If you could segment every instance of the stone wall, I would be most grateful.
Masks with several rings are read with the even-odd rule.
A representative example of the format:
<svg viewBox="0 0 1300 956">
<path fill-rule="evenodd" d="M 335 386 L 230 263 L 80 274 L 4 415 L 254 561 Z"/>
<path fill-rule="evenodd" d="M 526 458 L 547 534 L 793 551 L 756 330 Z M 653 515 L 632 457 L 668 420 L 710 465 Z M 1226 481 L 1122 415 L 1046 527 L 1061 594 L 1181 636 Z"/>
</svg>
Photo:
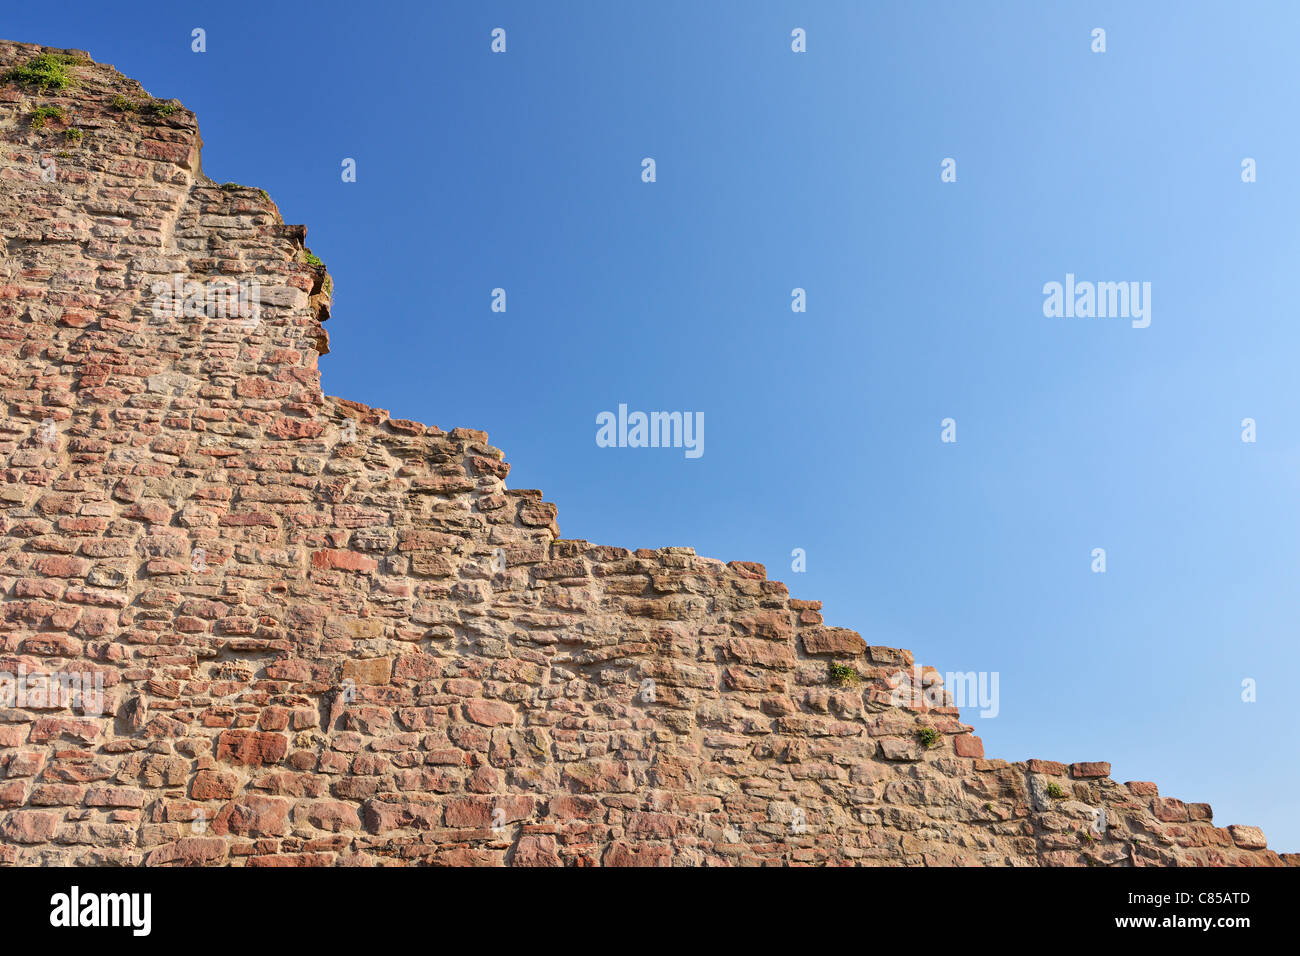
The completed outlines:
<svg viewBox="0 0 1300 956">
<path fill-rule="evenodd" d="M 687 548 L 633 551 L 559 537 L 556 508 L 536 491 L 507 489 L 505 456 L 480 431 L 431 427 L 322 393 L 317 359 L 326 350 L 331 281 L 260 189 L 212 183 L 201 173 L 196 117 L 76 51 L 57 51 L 73 84 L 62 90 L 0 83 L 0 630 L 0 672 L 13 676 L 0 707 L 0 860 L 13 864 L 277 865 L 416 864 L 613 865 L 843 864 L 1279 864 L 1256 827 L 1215 827 L 1208 805 L 1161 797 L 1153 784 L 1111 781 L 1108 764 L 992 760 L 942 696 L 894 707 L 895 676 L 914 667 L 909 651 L 869 646 L 856 632 L 824 625 L 817 602 L 794 600 L 756 564 L 703 558 Z M 260 315 L 189 315 L 166 295 L 180 277 L 211 293 L 221 279 L 258 284 Z M 29 62 L 42 48 L 0 41 L 0 73 Z M 44 676 L 82 689 L 81 695 L 44 693 Z"/>
</svg>

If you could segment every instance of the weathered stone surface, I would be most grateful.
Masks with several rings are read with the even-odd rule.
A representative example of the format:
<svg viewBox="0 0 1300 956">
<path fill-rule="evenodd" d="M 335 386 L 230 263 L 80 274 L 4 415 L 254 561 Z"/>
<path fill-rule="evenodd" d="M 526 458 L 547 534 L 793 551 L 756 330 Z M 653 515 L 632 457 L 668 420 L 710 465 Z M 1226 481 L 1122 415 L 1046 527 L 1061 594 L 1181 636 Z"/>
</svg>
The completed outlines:
<svg viewBox="0 0 1300 956">
<path fill-rule="evenodd" d="M 234 797 L 240 785 L 238 776 L 231 772 L 208 770 L 200 770 L 194 776 L 190 789 L 190 796 L 195 800 L 204 801 L 226 799 Z"/>
<path fill-rule="evenodd" d="M 537 491 L 507 488 L 508 465 L 481 430 L 431 428 L 322 391 L 318 358 L 327 351 L 331 280 L 307 256 L 304 227 L 288 225 L 260 189 L 212 183 L 199 172 L 199 129 L 191 112 L 119 108 L 151 99 L 136 83 L 83 57 L 69 66 L 77 85 L 46 93 L 0 83 L 0 463 L 0 670 L 86 675 L 102 681 L 103 707 L 48 700 L 6 709 L 0 724 L 0 863 L 98 865 L 107 857 L 148 865 L 326 866 L 345 862 L 442 865 L 609 866 L 813 864 L 1279 864 L 1256 827 L 1214 828 L 1208 806 L 1160 798 L 1154 784 L 1115 784 L 1106 764 L 994 761 L 940 695 L 893 706 L 896 679 L 915 665 L 911 654 L 824 624 L 819 602 L 794 599 L 755 562 L 709 560 L 684 547 L 631 551 L 559 538 L 559 510 Z M 254 317 L 183 308 L 193 290 L 203 306 L 223 281 L 259 285 L 261 309 Z M 1089 845 L 1073 837 L 1095 808 L 1124 823 Z M 41 49 L 0 40 L 0 75 Z M 61 106 L 65 118 L 31 124 L 37 106 Z M 938 686 L 934 668 L 915 668 L 926 688 Z M 853 668 L 841 684 L 830 681 L 832 663 Z"/>
<path fill-rule="evenodd" d="M 286 835 L 288 828 L 288 814 L 292 805 L 290 801 L 251 794 L 245 794 L 221 809 L 211 825 L 211 832 L 215 835 L 231 834 L 243 837 L 277 837 Z"/>
<path fill-rule="evenodd" d="M 855 656 L 865 654 L 867 649 L 866 642 L 856 632 L 846 629 L 838 628 L 814 627 L 803 631 L 803 645 L 808 654 L 832 654 L 842 656 Z"/>
<path fill-rule="evenodd" d="M 155 866 L 177 865 L 182 866 L 211 865 L 223 861 L 229 852 L 229 841 L 218 838 L 187 837 L 154 849 L 145 858 L 146 865 Z"/>
<path fill-rule="evenodd" d="M 344 661 L 342 673 L 344 680 L 352 680 L 359 684 L 380 685 L 389 683 L 392 675 L 392 660 L 387 657 L 370 659 L 349 659 Z"/>
<path fill-rule="evenodd" d="M 1230 825 L 1228 829 L 1232 839 L 1236 846 L 1247 849 L 1262 849 L 1266 847 L 1266 841 L 1263 832 L 1258 827 L 1239 825 Z"/>
<path fill-rule="evenodd" d="M 333 569 L 339 569 L 364 572 L 373 571 L 378 567 L 378 561 L 356 552 L 333 550 L 315 551 L 312 556 L 312 564 L 314 568 Z"/>
<path fill-rule="evenodd" d="M 1099 777 L 1104 778 L 1109 777 L 1111 766 L 1106 762 L 1078 762 L 1070 765 L 1070 773 L 1076 778 L 1094 778 Z"/>
<path fill-rule="evenodd" d="M 0 837 L 6 841 L 22 844 L 32 844 L 45 843 L 53 837 L 61 815 L 53 812 L 44 812 L 32 810 L 20 810 L 9 813 L 0 824 Z"/>
<path fill-rule="evenodd" d="M 509 724 L 513 722 L 515 715 L 514 709 L 507 704 L 484 700 L 468 700 L 465 705 L 466 717 L 473 723 L 490 726 Z"/>
<path fill-rule="evenodd" d="M 217 739 L 216 758 L 237 764 L 252 765 L 263 765 L 276 763 L 282 759 L 287 751 L 287 740 L 280 734 L 243 730 L 232 730 L 221 733 Z"/>
</svg>

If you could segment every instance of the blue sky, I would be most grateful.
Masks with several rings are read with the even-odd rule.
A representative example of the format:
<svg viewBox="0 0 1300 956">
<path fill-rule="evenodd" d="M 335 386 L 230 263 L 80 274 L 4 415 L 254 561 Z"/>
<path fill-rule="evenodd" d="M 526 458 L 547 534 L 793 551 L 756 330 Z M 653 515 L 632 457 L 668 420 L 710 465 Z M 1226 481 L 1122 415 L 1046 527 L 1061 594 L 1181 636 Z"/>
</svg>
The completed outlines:
<svg viewBox="0 0 1300 956">
<path fill-rule="evenodd" d="M 1217 822 L 1261 825 L 1276 850 L 1300 850 L 1291 682 L 1299 675 L 1300 416 L 1293 293 L 1300 197 L 1289 165 L 1298 154 L 1295 4 L 783 3 L 159 3 L 8 4 L 0 35 L 83 50 L 199 113 L 208 175 L 267 189 L 289 222 L 302 222 L 337 283 L 324 390 L 437 425 L 484 428 L 513 465 L 511 487 L 544 489 L 566 536 L 630 547 L 689 545 L 712 557 L 760 561 L 798 597 L 824 600 L 827 622 L 859 630 L 870 643 L 907 647 L 941 671 L 998 671 L 1001 713 L 987 721 L 966 710 L 992 757 L 1111 761 L 1116 780 L 1157 780 L 1164 794 L 1213 804 Z M 706 453 L 596 446 L 596 415 L 618 407 L 703 412 Z M 1043 283 L 1079 280 L 1151 282 L 1151 323 L 1043 316 Z M 507 30 L 507 53 L 489 51 L 492 28 Z M 192 28 L 207 30 L 207 53 L 190 52 Z M 956 419 L 957 442 L 940 442 L 940 420 Z M 357 183 L 341 182 L 342 158 L 357 160 Z M 790 51 L 793 28 L 807 30 L 807 53 Z M 791 549 L 806 549 L 807 572 L 791 572 Z M 655 158 L 657 182 L 641 182 L 642 158 Z M 956 159 L 957 182 L 939 181 L 944 158 Z M 793 288 L 807 290 L 807 312 L 791 312 Z M 1256 159 L 1258 181 L 1242 183 L 1243 158 Z M 489 310 L 496 287 L 507 289 L 507 312 Z M 1257 421 L 1257 442 L 1240 440 L 1246 417 Z M 1106 29 L 1106 52 L 1091 52 L 1095 27 Z M 1256 681 L 1257 702 L 1241 701 L 1244 679 Z M 1106 549 L 1106 573 L 1091 571 L 1097 547 Z"/>
</svg>

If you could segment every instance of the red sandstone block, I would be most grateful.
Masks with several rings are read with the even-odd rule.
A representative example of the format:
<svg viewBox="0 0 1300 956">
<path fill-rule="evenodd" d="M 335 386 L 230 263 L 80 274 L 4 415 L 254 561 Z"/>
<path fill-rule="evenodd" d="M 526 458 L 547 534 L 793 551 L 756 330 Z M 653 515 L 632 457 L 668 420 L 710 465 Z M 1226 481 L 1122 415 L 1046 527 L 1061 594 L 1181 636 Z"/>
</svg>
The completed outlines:
<svg viewBox="0 0 1300 956">
<path fill-rule="evenodd" d="M 544 580 L 580 577 L 587 577 L 587 571 L 586 564 L 579 558 L 567 558 L 534 565 L 532 570 L 535 577 Z"/>
<path fill-rule="evenodd" d="M 1158 798 L 1155 802 L 1153 809 L 1155 816 L 1163 822 L 1186 822 L 1188 818 L 1188 811 L 1186 805 L 1180 800 L 1173 798 Z"/>
<path fill-rule="evenodd" d="M 270 527 L 275 527 L 276 522 L 272 514 L 252 512 L 241 512 L 239 513 L 229 513 L 221 515 L 218 520 L 219 524 L 224 527 L 253 527 L 257 526 Z"/>
<path fill-rule="evenodd" d="M 1228 830 L 1234 843 L 1244 849 L 1263 849 L 1267 847 L 1265 836 L 1260 828 L 1252 826 L 1236 825 L 1229 825 Z"/>
<path fill-rule="evenodd" d="M 122 787 L 100 787 L 87 790 L 84 800 L 86 806 L 93 807 L 125 807 L 138 808 L 142 807 L 145 801 L 145 792 L 139 789 Z"/>
<path fill-rule="evenodd" d="M 359 815 L 355 807 L 347 803 L 327 800 L 310 804 L 303 812 L 303 818 L 315 828 L 333 833 L 359 830 L 361 826 Z"/>
<path fill-rule="evenodd" d="M 471 456 L 470 463 L 476 472 L 481 475 L 490 475 L 502 479 L 507 478 L 512 466 L 503 460 L 481 456 Z"/>
<path fill-rule="evenodd" d="M 45 656 L 55 656 L 74 657 L 80 655 L 83 647 L 82 642 L 74 638 L 61 635 L 44 635 L 39 637 L 29 638 L 23 641 L 22 648 L 25 653 L 35 654 Z"/>
<path fill-rule="evenodd" d="M 281 417 L 267 430 L 268 434 L 279 438 L 296 440 L 317 437 L 323 433 L 325 429 L 324 425 L 311 421 Z"/>
<path fill-rule="evenodd" d="M 118 616 L 117 612 L 103 609 L 88 609 L 82 613 L 80 621 L 74 629 L 76 633 L 84 637 L 92 638 L 101 637 L 115 633 L 117 629 Z"/>
<path fill-rule="evenodd" d="M 192 569 L 190 564 L 163 559 L 151 559 L 146 566 L 146 570 L 150 576 L 169 576 L 184 575 L 190 573 Z"/>
<path fill-rule="evenodd" d="M 87 742 L 100 736 L 101 728 L 91 721 L 50 717 L 38 719 L 32 724 L 28 740 L 32 743 L 44 743 L 64 736 Z"/>
<path fill-rule="evenodd" d="M 41 784 L 33 789 L 28 801 L 33 806 L 76 806 L 82 803 L 85 788 L 70 784 Z"/>
<path fill-rule="evenodd" d="M 477 724 L 488 726 L 512 724 L 516 716 L 513 707 L 506 703 L 479 699 L 475 699 L 465 702 L 465 711 L 467 719 Z"/>
<path fill-rule="evenodd" d="M 302 849 L 305 853 L 330 852 L 340 852 L 346 850 L 352 843 L 353 835 L 345 833 L 336 835 L 320 837 L 316 839 L 309 840 L 303 844 Z"/>
<path fill-rule="evenodd" d="M 748 579 L 759 580 L 766 580 L 766 571 L 765 566 L 759 563 L 746 561 L 730 561 L 727 566 L 733 571 L 740 576 Z"/>
<path fill-rule="evenodd" d="M 524 819 L 532 815 L 535 805 L 533 797 L 518 795 L 500 795 L 496 796 L 471 796 L 448 799 L 444 809 L 445 826 L 483 829 Z"/>
<path fill-rule="evenodd" d="M 451 475 L 414 478 L 411 483 L 411 492 L 419 494 L 440 494 L 447 495 L 471 491 L 475 488 L 475 482 L 464 475 Z M 550 513 L 553 517 L 555 505 L 545 506 L 550 509 Z M 541 507 L 541 502 L 531 502 L 537 506 Z"/>
<path fill-rule="evenodd" d="M 590 542 L 581 537 L 563 537 L 551 542 L 551 552 L 557 558 L 581 558 L 591 547 Z"/>
<path fill-rule="evenodd" d="M 1030 759 L 1027 763 L 1028 772 L 1062 776 L 1066 775 L 1067 771 L 1066 765 L 1058 762 L 1035 759 Z"/>
<path fill-rule="evenodd" d="M 80 518 L 61 518 L 57 523 L 58 528 L 62 531 L 69 533 L 102 533 L 108 526 L 108 522 L 105 518 L 91 517 L 82 517 Z"/>
<path fill-rule="evenodd" d="M 218 862 L 226 857 L 229 844 L 226 840 L 218 837 L 207 838 L 187 837 L 159 847 L 150 852 L 145 859 L 145 866 L 174 865 L 190 866 L 209 865 Z"/>
<path fill-rule="evenodd" d="M 1136 795 L 1145 796 L 1158 796 L 1158 787 L 1154 782 L 1142 781 L 1131 781 L 1124 784 L 1130 791 Z"/>
<path fill-rule="evenodd" d="M 19 579 L 15 587 L 15 596 L 21 598 L 32 598 L 57 600 L 63 597 L 66 587 L 65 583 L 60 581 L 32 578 Z"/>
<path fill-rule="evenodd" d="M 182 142 L 168 142 L 147 139 L 140 141 L 136 155 L 142 158 L 169 162 L 188 169 L 190 162 L 191 146 Z"/>
<path fill-rule="evenodd" d="M 459 545 L 464 539 L 459 536 L 426 529 L 416 530 L 407 529 L 399 532 L 398 541 L 398 551 L 441 549 L 453 548 Z"/>
<path fill-rule="evenodd" d="M 631 845 L 620 842 L 610 843 L 602 858 L 602 865 L 613 867 L 671 867 L 671 847 L 659 845 Z"/>
<path fill-rule="evenodd" d="M 300 867 L 328 867 L 334 864 L 335 855 L 331 853 L 318 853 L 262 855 L 250 857 L 247 862 L 248 867 L 275 867 L 279 868 Z"/>
<path fill-rule="evenodd" d="M 344 662 L 342 673 L 344 680 L 352 680 L 359 684 L 372 685 L 385 685 L 390 682 L 392 673 L 392 659 L 387 657 L 366 659 L 349 659 Z"/>
<path fill-rule="evenodd" d="M 135 505 L 123 512 L 124 517 L 141 520 L 149 524 L 167 524 L 171 519 L 173 512 L 166 506 L 157 502 L 142 502 Z"/>
<path fill-rule="evenodd" d="M 336 569 L 367 572 L 376 570 L 378 566 L 377 561 L 357 552 L 327 549 L 313 552 L 312 557 L 312 563 L 313 567 L 324 569 Z"/>
<path fill-rule="evenodd" d="M 288 815 L 292 805 L 288 800 L 251 794 L 245 794 L 234 801 L 225 805 L 212 822 L 212 833 L 216 835 L 232 834 L 245 837 L 285 836 L 289 830 Z"/>
<path fill-rule="evenodd" d="M 392 803 L 376 800 L 371 800 L 365 804 L 364 815 L 366 829 L 375 834 L 382 834 L 394 829 L 411 828 L 426 830 L 439 826 L 442 814 L 440 808 L 425 805 L 408 803 Z"/>
<path fill-rule="evenodd" d="M 626 763 L 619 761 L 594 759 L 585 761 L 565 764 L 562 773 L 562 780 L 572 790 L 584 793 L 630 793 L 636 788 Z"/>
<path fill-rule="evenodd" d="M 259 716 L 258 728 L 265 731 L 274 731 L 287 729 L 289 721 L 289 709 L 278 706 L 272 706 L 264 709 Z"/>
<path fill-rule="evenodd" d="M 781 670 L 792 669 L 796 662 L 790 645 L 783 643 L 735 638 L 727 642 L 726 647 L 727 653 L 744 664 Z"/>
<path fill-rule="evenodd" d="M 605 808 L 598 798 L 578 795 L 566 794 L 551 798 L 548 807 L 548 815 L 562 821 L 576 820 L 597 821 L 604 818 Z"/>
<path fill-rule="evenodd" d="M 279 382 L 259 377 L 248 377 L 240 380 L 236 385 L 236 393 L 239 397 L 260 400 L 270 398 L 284 398 L 289 392 L 289 387 L 287 383 Z"/>
<path fill-rule="evenodd" d="M 232 772 L 207 769 L 198 772 L 195 776 L 191 789 L 191 797 L 196 800 L 229 799 L 234 796 L 238 786 L 238 776 Z"/>
<path fill-rule="evenodd" d="M 267 765 L 277 763 L 284 758 L 287 752 L 287 740 L 281 734 L 239 729 L 223 731 L 218 737 L 216 758 L 243 765 Z"/>
<path fill-rule="evenodd" d="M 266 673 L 269 678 L 275 680 L 294 682 L 306 681 L 312 679 L 312 666 L 306 661 L 298 659 L 285 659 L 271 663 L 266 666 Z"/>
<path fill-rule="evenodd" d="M 955 754 L 962 757 L 984 758 L 984 751 L 982 741 L 979 737 L 968 734 L 964 734 L 953 738 Z"/>
<path fill-rule="evenodd" d="M 1093 778 L 1106 777 L 1110 775 L 1111 765 L 1107 762 L 1077 762 L 1070 765 L 1070 770 L 1073 777 L 1078 778 Z"/>
<path fill-rule="evenodd" d="M 48 842 L 53 836 L 59 820 L 59 814 L 52 812 L 25 810 L 10 812 L 0 824 L 0 837 L 14 842 L 26 844 L 36 844 Z"/>
<path fill-rule="evenodd" d="M 859 656 L 866 653 L 867 645 L 857 632 L 842 628 L 833 628 L 817 627 L 803 632 L 802 639 L 805 651 L 810 654 L 828 654 L 848 656 Z"/>
<path fill-rule="evenodd" d="M 429 751 L 424 758 L 426 764 L 438 766 L 457 766 L 465 764 L 467 756 L 464 752 L 453 748 L 440 748 Z"/>
<path fill-rule="evenodd" d="M 4 766 L 7 778 L 29 777 L 34 776 L 41 768 L 44 763 L 45 755 L 35 751 L 20 751 L 7 755 L 4 760 L 0 760 L 0 766 Z"/>
<path fill-rule="evenodd" d="M 558 853 L 556 841 L 552 836 L 540 834 L 528 834 L 520 837 L 511 860 L 512 865 L 522 867 L 557 867 L 563 865 Z"/>
<path fill-rule="evenodd" d="M 519 519 L 522 524 L 531 527 L 539 527 L 550 528 L 554 533 L 558 533 L 557 521 L 557 507 L 552 503 L 536 501 L 526 501 L 521 504 L 519 512 Z"/>
<path fill-rule="evenodd" d="M 683 827 L 684 818 L 676 814 L 647 812 L 636 812 L 629 814 L 625 832 L 629 838 L 639 840 L 672 840 Z"/>
<path fill-rule="evenodd" d="M 906 658 L 906 652 L 899 649 L 881 646 L 869 646 L 868 651 L 872 662 L 879 665 L 908 666 L 909 662 Z"/>
<path fill-rule="evenodd" d="M 921 760 L 921 748 L 919 744 L 910 740 L 888 737 L 879 739 L 879 750 L 882 758 L 889 761 L 904 762 L 913 762 Z"/>
<path fill-rule="evenodd" d="M 40 558 L 33 565 L 33 570 L 37 573 L 47 577 L 76 578 L 85 577 L 92 564 L 86 559 L 64 556 Z"/>
</svg>

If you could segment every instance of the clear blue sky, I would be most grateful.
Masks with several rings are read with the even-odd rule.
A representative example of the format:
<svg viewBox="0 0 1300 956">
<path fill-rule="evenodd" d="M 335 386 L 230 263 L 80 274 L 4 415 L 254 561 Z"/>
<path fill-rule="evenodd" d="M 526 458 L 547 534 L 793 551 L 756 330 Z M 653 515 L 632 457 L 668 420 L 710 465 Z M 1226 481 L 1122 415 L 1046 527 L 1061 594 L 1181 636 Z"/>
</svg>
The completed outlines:
<svg viewBox="0 0 1300 956">
<path fill-rule="evenodd" d="M 1297 124 L 1299 7 L 1292 3 L 437 3 L 7 3 L 0 35 L 87 51 L 199 113 L 208 175 L 266 188 L 336 277 L 331 355 L 321 360 L 326 391 L 437 425 L 485 428 L 513 465 L 511 486 L 544 488 L 566 536 L 631 547 L 690 545 L 706 556 L 760 561 L 798 597 L 824 600 L 827 619 L 941 669 L 1000 672 L 1000 715 L 988 721 L 967 712 L 992 757 L 1111 761 L 1117 780 L 1157 780 L 1165 794 L 1214 804 L 1217 822 L 1262 825 L 1274 849 L 1300 850 L 1294 708 L 1300 614 L 1300 390 L 1296 388 Z M 706 452 L 597 448 L 595 416 L 618 407 L 703 411 Z M 1152 283 L 1151 322 L 1043 316 L 1043 284 L 1065 278 Z M 489 52 L 492 28 L 507 29 L 507 54 Z M 489 311 L 492 288 L 507 289 L 507 313 Z M 792 28 L 807 30 L 807 54 L 790 52 Z M 207 53 L 190 52 L 192 28 L 207 30 Z M 341 182 L 342 158 L 357 159 L 358 182 Z M 807 289 L 808 312 L 791 312 L 792 288 Z M 957 183 L 939 181 L 944 157 L 957 160 Z M 944 417 L 957 420 L 957 443 L 939 441 Z M 807 550 L 807 573 L 790 572 L 794 547 Z M 1242 158 L 1256 159 L 1258 182 L 1242 183 Z M 1244 417 L 1257 420 L 1258 442 L 1240 441 Z M 657 183 L 640 181 L 645 156 L 657 160 Z M 1095 547 L 1107 549 L 1107 573 L 1090 571 Z M 1093 27 L 1106 29 L 1106 53 L 1091 52 Z M 1257 703 L 1240 700 L 1245 678 L 1257 680 Z"/>
</svg>

